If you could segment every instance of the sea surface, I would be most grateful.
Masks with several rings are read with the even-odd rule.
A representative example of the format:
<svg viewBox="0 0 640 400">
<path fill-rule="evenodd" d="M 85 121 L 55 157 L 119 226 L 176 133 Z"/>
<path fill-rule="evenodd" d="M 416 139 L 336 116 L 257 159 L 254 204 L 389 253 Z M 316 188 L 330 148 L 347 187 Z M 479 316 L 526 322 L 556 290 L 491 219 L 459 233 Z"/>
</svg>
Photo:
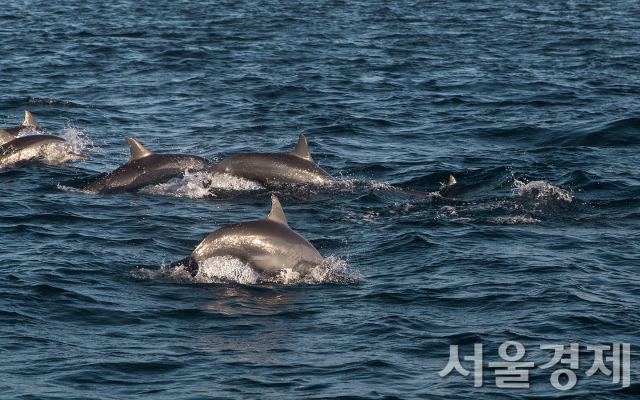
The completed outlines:
<svg viewBox="0 0 640 400">
<path fill-rule="evenodd" d="M 150 0 L 81 1 L 4 0 L 0 6 L 0 128 L 19 126 L 27 108 L 48 133 L 64 137 L 92 160 L 55 165 L 34 162 L 0 172 L 0 399 L 636 399 L 640 393 L 640 8 L 638 1 L 495 1 L 263 0 L 180 1 Z M 323 269 L 303 278 L 291 270 L 266 278 L 235 259 L 213 259 L 196 279 L 170 264 L 188 256 L 202 239 L 223 225 L 264 218 L 269 213 L 271 191 L 253 182 L 217 177 L 196 173 L 133 193 L 102 195 L 86 193 L 83 187 L 129 160 L 125 137 L 134 137 L 155 153 L 188 153 L 216 161 L 245 152 L 292 152 L 300 134 L 306 135 L 314 161 L 338 180 L 335 185 L 276 189 L 291 228 L 310 241 L 327 260 Z M 503 388 L 493 363 L 502 361 L 500 348 L 515 360 L 517 345 L 504 342 L 518 342 L 526 352 L 526 388 Z M 587 375 L 597 358 L 593 347 L 629 344 L 628 364 L 621 355 L 620 381 L 601 371 Z M 555 366 L 539 368 L 553 359 L 554 351 L 540 346 L 579 344 L 575 366 L 568 351 Z M 444 198 L 437 192 L 453 173 L 462 193 Z M 453 354 L 456 345 L 466 377 L 455 370 L 441 378 Z M 570 386 L 570 372 L 576 375 L 575 386 L 565 391 L 553 387 L 553 374 L 560 370 L 557 384 Z M 603 350 L 606 370 L 615 370 L 612 351 Z M 477 343 L 482 345 L 479 364 L 472 360 Z M 424 191 L 427 196 L 413 196 L 398 189 Z M 477 388 L 476 363 L 484 367 Z"/>
</svg>

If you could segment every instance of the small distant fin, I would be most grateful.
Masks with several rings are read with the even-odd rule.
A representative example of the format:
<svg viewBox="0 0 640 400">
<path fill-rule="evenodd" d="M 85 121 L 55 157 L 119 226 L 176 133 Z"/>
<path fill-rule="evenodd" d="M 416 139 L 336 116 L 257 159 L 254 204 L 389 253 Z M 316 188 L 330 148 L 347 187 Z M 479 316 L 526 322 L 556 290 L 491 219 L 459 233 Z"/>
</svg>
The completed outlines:
<svg viewBox="0 0 640 400">
<path fill-rule="evenodd" d="M 11 135 L 6 131 L 0 128 L 0 144 L 2 144 L 6 143 L 15 139 L 15 137 Z"/>
<path fill-rule="evenodd" d="M 278 199 L 275 195 L 272 195 L 272 208 L 270 213 L 266 219 L 283 224 L 288 226 L 288 224 L 284 212 L 280 203 Z"/>
<path fill-rule="evenodd" d="M 25 119 L 23 123 L 21 124 L 24 126 L 31 126 L 36 128 L 40 128 L 39 124 L 36 121 L 32 114 L 27 110 L 25 110 Z"/>
<path fill-rule="evenodd" d="M 301 133 L 299 136 L 299 141 L 294 151 L 290 153 L 289 154 L 302 158 L 309 161 L 313 162 L 305 136 Z"/>
<path fill-rule="evenodd" d="M 154 153 L 150 151 L 143 146 L 136 140 L 128 136 L 125 140 L 126 140 L 130 147 L 131 157 L 129 161 L 133 161 L 147 156 Z"/>
<path fill-rule="evenodd" d="M 448 184 L 444 185 L 443 186 L 440 191 L 441 196 L 446 197 L 454 196 L 460 193 L 460 188 L 456 180 L 453 175 L 450 175 Z"/>
</svg>

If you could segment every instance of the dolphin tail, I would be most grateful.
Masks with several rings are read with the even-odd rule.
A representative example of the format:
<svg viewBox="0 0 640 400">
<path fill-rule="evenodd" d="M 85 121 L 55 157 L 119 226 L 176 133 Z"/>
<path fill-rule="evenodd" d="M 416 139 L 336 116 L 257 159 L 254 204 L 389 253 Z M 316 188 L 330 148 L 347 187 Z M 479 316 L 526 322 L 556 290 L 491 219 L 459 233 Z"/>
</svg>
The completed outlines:
<svg viewBox="0 0 640 400">
<path fill-rule="evenodd" d="M 183 266 L 184 269 L 191 274 L 192 277 L 195 277 L 199 269 L 198 263 L 189 256 L 189 257 L 186 258 L 182 260 L 173 263 L 169 266 L 172 267 Z"/>
</svg>

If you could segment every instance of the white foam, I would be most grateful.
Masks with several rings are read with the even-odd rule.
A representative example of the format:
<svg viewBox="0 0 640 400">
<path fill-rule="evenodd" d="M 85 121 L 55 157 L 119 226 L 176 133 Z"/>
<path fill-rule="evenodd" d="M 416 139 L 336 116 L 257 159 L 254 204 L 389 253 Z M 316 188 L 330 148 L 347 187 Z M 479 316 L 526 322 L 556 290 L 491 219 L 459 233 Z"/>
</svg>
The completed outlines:
<svg viewBox="0 0 640 400">
<path fill-rule="evenodd" d="M 200 262 L 198 274 L 194 277 L 194 281 L 204 283 L 214 283 L 224 281 L 236 282 L 242 284 L 257 284 L 260 276 L 261 275 L 246 264 L 235 258 L 229 257 L 213 257 Z"/>
<path fill-rule="evenodd" d="M 499 217 L 489 218 L 486 222 L 499 225 L 509 225 L 530 224 L 534 224 L 541 223 L 541 220 L 535 218 L 520 216 L 516 216 L 512 217 Z"/>
<path fill-rule="evenodd" d="M 314 268 L 306 274 L 302 275 L 298 272 L 290 269 L 284 269 L 274 276 L 265 276 L 253 270 L 250 266 L 233 257 L 212 257 L 200 263 L 198 272 L 194 278 L 181 264 L 174 267 L 163 264 L 159 270 L 151 270 L 144 268 L 131 271 L 131 275 L 136 279 L 155 280 L 167 280 L 179 283 L 217 283 L 232 282 L 247 285 L 252 285 L 264 283 L 276 283 L 286 285 L 332 283 L 356 283 L 361 281 L 360 273 L 349 268 L 346 261 L 334 256 L 330 256 L 325 258 L 323 263 Z"/>
<path fill-rule="evenodd" d="M 88 194 L 94 194 L 96 193 L 87 190 L 75 188 L 63 185 L 60 183 L 57 184 L 57 189 L 73 193 Z"/>
<path fill-rule="evenodd" d="M 38 159 L 43 163 L 55 165 L 61 164 L 67 161 L 73 161 L 83 159 L 83 157 L 76 151 L 72 145 L 64 142 L 55 142 L 42 147 L 41 153 Z"/>
<path fill-rule="evenodd" d="M 187 172 L 183 177 L 174 179 L 166 183 L 147 187 L 141 191 L 156 195 L 162 195 L 193 198 L 201 198 L 209 196 L 216 196 L 216 192 L 224 191 L 237 192 L 252 192 L 266 190 L 263 186 L 254 181 L 222 173 L 210 174 L 205 171 Z M 358 187 L 391 192 L 401 190 L 388 183 L 384 183 L 354 179 L 325 182 L 317 182 L 306 184 L 294 185 L 295 191 L 300 192 L 309 191 L 314 192 L 328 190 L 350 190 Z"/>
<path fill-rule="evenodd" d="M 264 188 L 258 184 L 252 181 L 223 174 L 215 174 L 213 176 L 205 171 L 191 172 L 187 171 L 183 177 L 173 179 L 166 183 L 147 187 L 142 189 L 141 192 L 156 195 L 160 195 L 193 198 L 201 198 L 209 196 L 215 196 L 215 190 L 242 191 L 256 191 Z"/>
<path fill-rule="evenodd" d="M 74 152 L 80 154 L 85 154 L 88 152 L 94 153 L 98 153 L 102 151 L 100 147 L 96 147 L 90 139 L 88 139 L 84 133 L 78 129 L 69 125 L 67 125 L 63 132 L 61 136 L 73 149 Z"/>
<path fill-rule="evenodd" d="M 187 171 L 183 177 L 179 178 L 175 178 L 166 183 L 146 187 L 140 190 L 140 192 L 156 195 L 161 195 L 192 198 L 202 198 L 210 194 L 208 190 L 205 186 L 205 183 L 209 176 L 206 172 L 191 172 Z"/>
<path fill-rule="evenodd" d="M 324 258 L 323 263 L 313 268 L 307 273 L 303 275 L 296 271 L 289 269 L 283 269 L 274 277 L 263 278 L 263 281 L 271 282 L 288 285 L 305 284 L 336 283 L 356 283 L 361 281 L 360 271 L 350 269 L 346 261 L 338 257 L 332 255 Z"/>
<path fill-rule="evenodd" d="M 208 187 L 212 189 L 218 189 L 234 191 L 252 191 L 261 190 L 265 188 L 256 182 L 246 179 L 233 176 L 231 175 L 217 173 L 213 175 L 208 175 L 209 178 Z"/>
<path fill-rule="evenodd" d="M 545 203 L 549 201 L 558 200 L 568 203 L 572 203 L 576 198 L 572 191 L 563 189 L 546 181 L 532 181 L 527 183 L 514 179 L 512 190 L 512 197 L 526 198 L 538 203 Z"/>
</svg>

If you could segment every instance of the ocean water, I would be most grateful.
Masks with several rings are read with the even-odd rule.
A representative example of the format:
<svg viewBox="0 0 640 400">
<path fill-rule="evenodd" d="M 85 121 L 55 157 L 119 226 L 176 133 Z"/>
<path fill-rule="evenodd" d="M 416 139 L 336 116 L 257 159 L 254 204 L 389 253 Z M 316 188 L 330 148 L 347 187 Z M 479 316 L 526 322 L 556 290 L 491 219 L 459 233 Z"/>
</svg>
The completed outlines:
<svg viewBox="0 0 640 400">
<path fill-rule="evenodd" d="M 92 160 L 57 165 L 33 163 L 0 172 L 0 397 L 10 399 L 352 399 L 632 399 L 640 395 L 640 173 L 640 4 L 635 1 L 405 1 L 165 1 L 131 0 L 70 2 L 4 0 L 0 6 L 0 127 L 18 126 L 27 108 L 48 133 L 63 136 Z M 230 223 L 264 218 L 269 213 L 271 192 L 252 182 L 218 177 L 207 187 L 207 175 L 196 173 L 134 193 L 95 196 L 80 189 L 128 160 L 127 136 L 136 138 L 152 151 L 188 153 L 217 161 L 242 152 L 292 152 L 300 133 L 306 134 L 314 160 L 339 181 L 335 185 L 277 190 L 290 226 L 317 248 L 327 261 L 313 276 L 299 277 L 292 270 L 266 279 L 235 259 L 207 260 L 206 272 L 194 279 L 170 264 L 187 256 L 208 233 Z M 494 366 L 508 342 L 519 342 L 526 351 L 526 388 L 503 388 Z M 622 345 L 620 381 L 601 372 L 587 375 L 597 358 L 592 346 Z M 540 346 L 578 344 L 577 365 L 569 364 L 569 352 L 554 367 L 542 368 L 555 354 Z M 447 199 L 436 192 L 452 173 L 463 191 Z M 452 354 L 455 345 L 467 377 L 455 371 L 441 378 Z M 474 348 L 482 344 L 482 374 L 475 380 Z M 569 373 L 577 376 L 574 388 L 557 390 L 551 382 L 560 370 L 559 386 L 570 386 Z M 604 351 L 604 365 L 614 371 L 613 351 Z M 411 196 L 397 189 L 427 191 L 426 197 Z M 517 346 L 509 346 L 506 357 L 514 360 Z"/>
</svg>

